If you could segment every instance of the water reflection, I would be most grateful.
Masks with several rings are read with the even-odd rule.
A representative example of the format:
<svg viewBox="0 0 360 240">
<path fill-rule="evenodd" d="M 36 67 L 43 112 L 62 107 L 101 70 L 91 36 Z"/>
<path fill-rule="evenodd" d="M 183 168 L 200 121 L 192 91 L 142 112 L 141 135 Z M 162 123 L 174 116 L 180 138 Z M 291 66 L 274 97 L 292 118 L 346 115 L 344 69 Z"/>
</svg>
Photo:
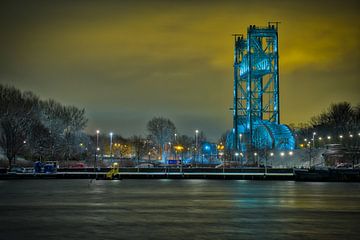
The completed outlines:
<svg viewBox="0 0 360 240">
<path fill-rule="evenodd" d="M 360 219 L 360 183 L 308 183 L 280 181 L 246 181 L 182 180 L 141 180 L 103 181 L 73 180 L 20 180 L 18 181 L 0 181 L 0 239 L 77 239 L 81 238 L 92 239 L 322 239 L 357 238 L 359 234 L 357 223 Z"/>
</svg>

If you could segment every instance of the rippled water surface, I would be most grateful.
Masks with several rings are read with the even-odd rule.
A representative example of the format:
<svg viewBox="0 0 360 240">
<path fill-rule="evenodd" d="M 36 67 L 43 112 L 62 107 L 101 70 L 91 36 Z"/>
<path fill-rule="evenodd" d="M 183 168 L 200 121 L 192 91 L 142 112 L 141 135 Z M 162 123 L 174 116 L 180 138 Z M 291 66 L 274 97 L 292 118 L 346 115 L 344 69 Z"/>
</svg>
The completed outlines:
<svg viewBox="0 0 360 240">
<path fill-rule="evenodd" d="M 123 239 L 292 239 L 360 239 L 360 183 L 311 183 L 276 181 L 229 181 L 207 180 L 133 180 L 111 181 L 67 180 L 13 180 L 0 182 L 0 239 Z"/>
</svg>

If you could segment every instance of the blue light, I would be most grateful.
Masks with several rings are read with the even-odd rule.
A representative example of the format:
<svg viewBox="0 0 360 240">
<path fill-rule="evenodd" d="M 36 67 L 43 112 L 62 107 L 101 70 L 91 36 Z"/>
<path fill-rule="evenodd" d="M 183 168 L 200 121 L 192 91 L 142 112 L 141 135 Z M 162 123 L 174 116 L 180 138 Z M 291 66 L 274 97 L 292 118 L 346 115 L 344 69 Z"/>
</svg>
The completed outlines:
<svg viewBox="0 0 360 240">
<path fill-rule="evenodd" d="M 247 39 L 236 40 L 234 52 L 234 107 L 233 112 L 234 122 L 233 130 L 227 137 L 227 146 L 232 149 L 239 150 L 237 145 L 240 141 L 234 130 L 238 133 L 242 133 L 246 137 L 241 140 L 240 149 L 246 151 L 246 147 L 251 145 L 261 149 L 270 148 L 268 149 L 291 150 L 295 149 L 295 139 L 291 130 L 285 125 L 279 123 L 279 78 L 278 65 L 279 61 L 278 48 L 278 29 L 269 25 L 268 27 L 252 27 L 248 28 Z"/>
</svg>

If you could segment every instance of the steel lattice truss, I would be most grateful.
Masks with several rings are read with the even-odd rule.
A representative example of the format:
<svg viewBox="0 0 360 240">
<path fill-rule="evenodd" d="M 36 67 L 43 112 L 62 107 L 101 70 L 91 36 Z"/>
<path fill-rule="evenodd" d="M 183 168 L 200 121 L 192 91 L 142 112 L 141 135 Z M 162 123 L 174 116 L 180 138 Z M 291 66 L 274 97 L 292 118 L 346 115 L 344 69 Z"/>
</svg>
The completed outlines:
<svg viewBox="0 0 360 240">
<path fill-rule="evenodd" d="M 242 35 L 235 35 L 234 68 L 234 81 L 233 132 L 233 148 L 237 150 L 244 150 L 255 145 L 259 148 L 264 147 L 284 149 L 293 148 L 290 138 L 288 142 L 285 137 L 292 137 L 291 131 L 284 125 L 280 125 L 279 90 L 279 74 L 278 31 L 278 26 L 270 24 L 266 27 L 257 27 L 253 25 L 248 28 L 247 36 L 246 40 Z M 277 124 L 282 129 L 272 131 Z M 243 141 L 240 140 L 243 135 Z"/>
</svg>

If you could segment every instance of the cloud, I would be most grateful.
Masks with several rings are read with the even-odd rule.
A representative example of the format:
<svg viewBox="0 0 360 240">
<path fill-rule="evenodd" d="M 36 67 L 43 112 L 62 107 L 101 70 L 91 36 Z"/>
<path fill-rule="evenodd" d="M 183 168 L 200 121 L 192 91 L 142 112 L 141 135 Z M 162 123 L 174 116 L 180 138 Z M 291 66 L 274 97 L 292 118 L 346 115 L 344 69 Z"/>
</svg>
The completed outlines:
<svg viewBox="0 0 360 240">
<path fill-rule="evenodd" d="M 11 83 L 23 89 L 32 90 L 44 97 L 51 97 L 69 104 L 76 104 L 86 108 L 91 118 L 89 130 L 95 127 L 126 129 L 128 134 L 138 132 L 139 124 L 155 115 L 169 116 L 179 123 L 183 130 L 201 127 L 215 138 L 231 126 L 231 114 L 228 110 L 232 103 L 233 59 L 233 33 L 245 33 L 249 24 L 264 25 L 269 20 L 280 20 L 280 59 L 282 114 L 284 122 L 306 121 L 313 114 L 335 100 L 359 101 L 359 97 L 352 92 L 358 87 L 359 39 L 360 24 L 356 1 L 300 1 L 274 1 L 270 7 L 267 1 L 258 1 L 247 3 L 236 1 L 199 1 L 195 2 L 167 1 L 120 2 L 116 1 L 56 1 L 55 5 L 46 2 L 19 2 L 13 1 L 1 7 L 0 40 L 0 81 Z M 132 127 L 135 118 L 142 119 Z"/>
</svg>

